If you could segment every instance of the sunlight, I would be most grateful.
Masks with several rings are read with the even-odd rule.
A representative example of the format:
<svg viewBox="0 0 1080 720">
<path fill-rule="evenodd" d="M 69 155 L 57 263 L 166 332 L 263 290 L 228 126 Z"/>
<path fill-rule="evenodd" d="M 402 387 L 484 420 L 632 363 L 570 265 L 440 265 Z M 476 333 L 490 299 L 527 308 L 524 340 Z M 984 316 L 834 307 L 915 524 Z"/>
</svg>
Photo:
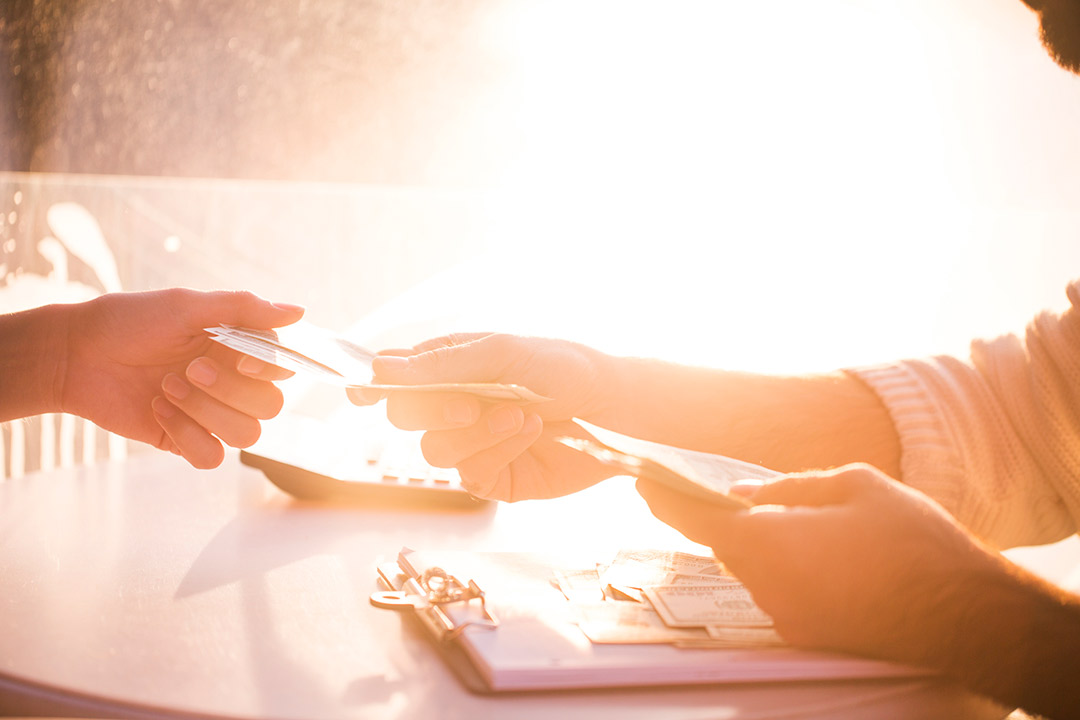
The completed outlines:
<svg viewBox="0 0 1080 720">
<path fill-rule="evenodd" d="M 512 328 L 574 337 L 614 351 L 779 372 L 833 367 L 932 352 L 963 352 L 972 335 L 1015 330 L 1049 299 L 1060 306 L 1065 283 L 1079 265 L 1076 213 L 1054 214 L 1023 196 L 1000 202 L 1014 168 L 995 167 L 991 176 L 970 171 L 986 165 L 986 143 L 997 143 L 1017 118 L 978 122 L 981 144 L 966 140 L 967 126 L 1001 96 L 953 92 L 970 69 L 967 57 L 992 43 L 1005 43 L 1003 64 L 1013 57 L 999 26 L 1014 27 L 1022 61 L 1041 54 L 1023 9 L 991 7 L 987 14 L 1004 22 L 973 22 L 952 7 L 937 10 L 932 3 L 784 2 L 767 4 L 694 2 L 668 4 L 590 1 L 507 5 L 488 30 L 513 62 L 519 143 L 495 212 L 485 283 L 500 269 L 512 268 L 502 291 L 501 318 Z M 1046 64 L 1051 83 L 1062 83 L 1061 73 Z M 1010 75 L 998 83 L 1024 84 Z M 970 55 L 950 58 L 957 46 Z"/>
</svg>

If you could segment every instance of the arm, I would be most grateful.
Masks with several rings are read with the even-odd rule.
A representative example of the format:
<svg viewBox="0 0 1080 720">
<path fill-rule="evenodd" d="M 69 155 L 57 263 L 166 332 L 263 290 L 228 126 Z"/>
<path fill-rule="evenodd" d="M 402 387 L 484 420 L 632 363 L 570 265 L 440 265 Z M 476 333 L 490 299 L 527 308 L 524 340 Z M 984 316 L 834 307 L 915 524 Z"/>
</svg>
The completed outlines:
<svg viewBox="0 0 1080 720">
<path fill-rule="evenodd" d="M 292 374 L 246 358 L 211 341 L 202 328 L 223 323 L 269 328 L 296 322 L 304 311 L 300 307 L 274 304 L 245 292 L 201 292 L 182 288 L 152 292 L 108 294 L 84 303 L 48 306 L 0 318 L 0 400 L 4 419 L 49 412 L 68 412 L 88 419 L 107 430 L 183 456 L 198 468 L 216 467 L 224 457 L 223 443 L 242 448 L 256 441 L 260 432 L 259 420 L 272 417 L 281 409 L 282 395 L 272 382 Z"/>
<path fill-rule="evenodd" d="M 676 365 L 660 361 L 616 357 L 567 341 L 499 335 L 472 335 L 439 338 L 408 350 L 396 351 L 377 358 L 374 365 L 378 382 L 409 384 L 431 382 L 504 382 L 521 384 L 553 400 L 526 407 L 491 404 L 463 394 L 388 397 L 387 411 L 392 423 L 408 430 L 426 430 L 422 443 L 426 459 L 438 467 L 457 467 L 467 488 L 478 495 L 506 500 L 564 495 L 608 477 L 613 471 L 555 442 L 559 436 L 584 434 L 574 417 L 630 435 L 693 449 L 717 452 L 787 471 L 863 460 L 896 471 L 898 453 L 895 431 L 881 402 L 858 380 L 843 373 L 809 377 L 774 377 Z M 353 401 L 364 405 L 372 400 L 353 392 Z"/>
<path fill-rule="evenodd" d="M 893 423 L 879 397 L 855 377 L 841 372 L 824 375 L 774 376 L 683 366 L 645 358 L 605 358 L 609 370 L 601 374 L 613 378 L 606 410 L 584 419 L 621 433 L 681 447 L 735 457 L 786 472 L 864 462 L 878 467 L 896 477 L 899 473 L 899 443 Z"/>
<path fill-rule="evenodd" d="M 903 361 L 880 367 L 861 369 L 857 373 L 884 402 L 899 434 L 902 450 L 902 481 L 935 498 L 967 527 L 999 548 L 1057 541 L 1076 532 L 1080 521 L 1080 281 L 1066 289 L 1073 308 L 1060 313 L 1043 312 L 1033 320 L 1023 336 L 1010 335 L 972 343 L 970 359 L 939 357 Z"/>
<path fill-rule="evenodd" d="M 747 512 L 721 512 L 653 483 L 639 481 L 638 488 L 656 516 L 696 541 L 707 545 L 745 584 L 788 642 L 801 647 L 840 651 L 922 666 L 945 674 L 975 690 L 1010 705 L 1057 717 L 1080 717 L 1080 685 L 1075 684 L 1074 667 L 1080 652 L 1080 599 L 1020 569 L 976 539 L 934 501 L 867 466 L 855 465 L 833 470 L 786 477 L 762 487 L 752 496 L 758 506 Z"/>
<path fill-rule="evenodd" d="M 66 334 L 68 306 L 54 305 L 0 316 L 0 422 L 60 410 L 57 388 L 63 373 L 63 361 L 66 351 Z"/>
</svg>

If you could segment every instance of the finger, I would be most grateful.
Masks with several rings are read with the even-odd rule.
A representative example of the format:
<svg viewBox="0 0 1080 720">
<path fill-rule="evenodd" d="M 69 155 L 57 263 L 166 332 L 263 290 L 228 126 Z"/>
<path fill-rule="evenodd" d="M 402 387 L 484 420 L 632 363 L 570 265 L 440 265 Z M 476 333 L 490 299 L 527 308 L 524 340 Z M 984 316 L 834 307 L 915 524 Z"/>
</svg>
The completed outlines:
<svg viewBox="0 0 1080 720">
<path fill-rule="evenodd" d="M 511 437 L 460 462 L 457 467 L 463 487 L 476 496 L 495 500 L 512 501 L 535 496 L 515 482 L 515 474 L 511 468 L 513 463 L 534 444 L 543 432 L 543 422 L 537 414 L 529 414 L 525 419 L 519 432 Z"/>
<path fill-rule="evenodd" d="M 733 511 L 724 506 L 705 503 L 685 493 L 644 478 L 638 478 L 635 488 L 649 506 L 652 515 L 665 524 L 669 525 L 685 535 L 694 542 L 713 547 L 730 545 L 732 528 L 739 516 L 743 515 L 742 511 Z"/>
<path fill-rule="evenodd" d="M 453 333 L 427 340 L 400 354 L 409 355 L 413 355 L 443 347 L 450 347 L 464 345 L 489 336 L 493 333 Z"/>
<path fill-rule="evenodd" d="M 230 372 L 208 357 L 201 357 L 188 364 L 185 374 L 188 381 L 214 399 L 253 418 L 268 419 L 276 416 L 281 410 L 283 403 L 283 393 L 271 383 Z M 179 390 L 183 389 L 175 383 L 170 383 Z"/>
<path fill-rule="evenodd" d="M 490 335 L 493 333 L 469 333 L 467 334 L 450 334 L 430 339 L 409 348 L 385 348 L 377 352 L 376 357 L 395 357 L 408 358 L 426 352 L 432 351 L 441 348 L 458 346 Z"/>
<path fill-rule="evenodd" d="M 515 350 L 512 344 L 512 337 L 504 335 L 486 335 L 462 344 L 442 345 L 408 356 L 377 356 L 373 362 L 373 369 L 379 382 L 389 384 L 419 384 L 439 382 L 465 382 L 490 381 L 498 378 L 513 360 Z"/>
<path fill-rule="evenodd" d="M 409 391 L 396 392 L 390 391 L 387 395 L 387 418 L 397 427 L 407 430 L 442 430 L 465 427 L 477 422 L 485 410 L 484 404 L 477 397 L 462 393 L 413 392 Z"/>
<path fill-rule="evenodd" d="M 156 420 L 169 438 L 168 444 L 162 442 L 162 447 L 182 456 L 193 466 L 200 469 L 209 469 L 219 466 L 224 458 L 224 449 L 220 441 L 211 435 L 201 426 L 164 397 L 158 396 L 153 399 L 151 406 Z"/>
<path fill-rule="evenodd" d="M 274 303 L 248 291 L 223 291 L 203 292 L 191 290 L 177 290 L 177 309 L 193 324 L 202 327 L 218 324 L 227 324 L 258 328 L 275 328 L 294 323 L 304 315 L 303 306 L 284 303 Z"/>
<path fill-rule="evenodd" d="M 498 444 L 520 432 L 524 424 L 525 416 L 521 408 L 513 405 L 499 405 L 487 409 L 480 417 L 478 421 L 465 427 L 425 433 L 421 441 L 421 447 L 424 455 L 428 462 L 437 467 L 454 467 L 464 460 Z"/>
<path fill-rule="evenodd" d="M 207 431 L 214 434 L 228 445 L 239 448 L 248 447 L 258 440 L 261 430 L 258 420 L 214 398 L 190 384 L 178 375 L 170 373 L 163 378 L 162 386 L 166 399 Z"/>
<path fill-rule="evenodd" d="M 293 376 L 294 372 L 263 361 L 249 355 L 241 355 L 235 365 L 237 372 L 251 378 L 267 381 L 278 381 L 287 379 Z"/>
<path fill-rule="evenodd" d="M 346 387 L 346 393 L 348 398 L 354 405 L 361 406 L 369 406 L 377 403 L 386 397 L 386 392 L 370 388 L 360 387 Z"/>
<path fill-rule="evenodd" d="M 158 449 L 164 451 L 169 452 L 178 456 L 182 456 L 182 454 L 167 432 L 164 431 L 164 428 L 161 428 L 162 431 L 158 440 L 154 445 Z M 153 411 L 153 401 L 151 401 L 151 408 L 156 420 L 160 417 L 157 411 Z M 167 401 L 163 401 L 167 404 Z M 159 426 L 160 429 L 160 421 Z"/>
<path fill-rule="evenodd" d="M 795 506 L 821 506 L 839 504 L 849 501 L 864 482 L 870 470 L 867 466 L 855 465 L 847 465 L 839 468 L 788 475 L 765 484 L 753 496 L 754 503 L 759 505 L 772 504 Z"/>
</svg>

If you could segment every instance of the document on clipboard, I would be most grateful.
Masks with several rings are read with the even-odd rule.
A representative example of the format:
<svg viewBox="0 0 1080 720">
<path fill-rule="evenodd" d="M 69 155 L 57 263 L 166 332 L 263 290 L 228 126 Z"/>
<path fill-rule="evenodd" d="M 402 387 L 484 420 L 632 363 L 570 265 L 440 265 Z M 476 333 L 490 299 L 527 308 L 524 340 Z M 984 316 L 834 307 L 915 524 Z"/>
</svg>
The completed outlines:
<svg viewBox="0 0 1080 720">
<path fill-rule="evenodd" d="M 488 693 L 644 686 L 901 678 L 927 675 L 924 670 L 886 662 L 831 653 L 802 651 L 775 643 L 731 644 L 725 647 L 707 644 L 642 641 L 593 642 L 583 629 L 577 606 L 550 580 L 566 559 L 521 553 L 415 552 L 404 548 L 396 561 L 379 568 L 380 581 L 386 589 L 372 594 L 371 601 L 377 606 L 402 610 L 412 617 L 463 684 L 473 692 Z"/>
</svg>

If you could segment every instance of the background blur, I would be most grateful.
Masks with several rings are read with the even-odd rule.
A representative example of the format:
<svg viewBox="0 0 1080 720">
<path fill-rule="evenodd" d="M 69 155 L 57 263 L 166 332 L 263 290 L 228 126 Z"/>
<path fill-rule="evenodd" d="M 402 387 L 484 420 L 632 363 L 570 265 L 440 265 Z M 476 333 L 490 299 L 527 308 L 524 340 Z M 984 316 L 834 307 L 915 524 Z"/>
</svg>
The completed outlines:
<svg viewBox="0 0 1080 720">
<path fill-rule="evenodd" d="M 1080 273 L 1080 79 L 1057 68 L 1039 46 L 1035 19 L 1018 0 L 781 0 L 771 2 L 592 0 L 429 0 L 4 0 L 0 10 L 0 310 L 168 285 L 248 288 L 273 298 L 308 305 L 308 318 L 376 348 L 411 343 L 448 331 L 493 329 L 573 337 L 613 352 L 772 372 L 816 370 L 938 352 L 963 353 L 970 338 L 1020 329 L 1038 309 L 1065 307 L 1064 285 Z M 42 429 L 82 443 L 87 458 L 106 441 L 63 420 Z M 12 469 L 24 425 L 4 429 Z"/>
</svg>

